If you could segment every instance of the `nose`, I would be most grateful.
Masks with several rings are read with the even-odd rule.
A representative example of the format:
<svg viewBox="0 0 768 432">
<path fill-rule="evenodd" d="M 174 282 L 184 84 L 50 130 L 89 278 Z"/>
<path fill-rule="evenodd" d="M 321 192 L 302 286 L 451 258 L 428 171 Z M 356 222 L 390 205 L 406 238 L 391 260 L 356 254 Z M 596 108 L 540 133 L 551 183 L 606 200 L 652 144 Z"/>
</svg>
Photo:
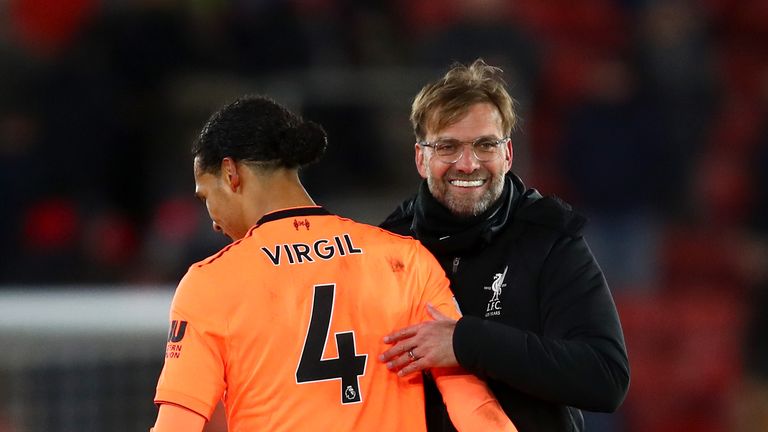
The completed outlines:
<svg viewBox="0 0 768 432">
<path fill-rule="evenodd" d="M 223 231 L 220 225 L 219 225 L 214 221 L 212 221 L 212 229 L 216 232 L 221 232 Z"/>
<path fill-rule="evenodd" d="M 462 149 L 462 154 L 458 161 L 455 163 L 455 167 L 458 171 L 466 173 L 472 173 L 480 167 L 480 163 L 475 156 L 471 145 L 464 145 Z"/>
</svg>

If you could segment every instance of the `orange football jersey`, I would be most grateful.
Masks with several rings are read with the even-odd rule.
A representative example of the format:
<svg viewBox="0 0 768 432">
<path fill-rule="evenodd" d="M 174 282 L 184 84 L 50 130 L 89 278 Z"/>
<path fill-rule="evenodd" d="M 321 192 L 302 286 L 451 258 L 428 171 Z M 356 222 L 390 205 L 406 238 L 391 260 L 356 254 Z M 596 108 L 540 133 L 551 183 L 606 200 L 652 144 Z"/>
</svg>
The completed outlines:
<svg viewBox="0 0 768 432">
<path fill-rule="evenodd" d="M 424 306 L 429 303 L 455 319 L 459 316 L 443 271 L 434 258 L 418 241 L 331 214 L 320 207 L 300 207 L 268 213 L 241 239 L 211 257 L 192 266 L 179 285 L 172 304 L 165 364 L 157 388 L 155 403 L 176 403 L 209 419 L 218 401 L 223 398 L 230 431 L 372 430 L 424 431 L 425 427 L 422 377 L 400 378 L 376 358 L 388 348 L 382 337 L 394 330 L 428 319 Z M 449 377 L 459 388 L 481 388 L 482 398 L 498 406 L 479 380 L 467 374 Z M 492 408 L 494 415 L 504 415 L 500 408 Z M 455 389 L 453 399 L 462 397 Z"/>
</svg>

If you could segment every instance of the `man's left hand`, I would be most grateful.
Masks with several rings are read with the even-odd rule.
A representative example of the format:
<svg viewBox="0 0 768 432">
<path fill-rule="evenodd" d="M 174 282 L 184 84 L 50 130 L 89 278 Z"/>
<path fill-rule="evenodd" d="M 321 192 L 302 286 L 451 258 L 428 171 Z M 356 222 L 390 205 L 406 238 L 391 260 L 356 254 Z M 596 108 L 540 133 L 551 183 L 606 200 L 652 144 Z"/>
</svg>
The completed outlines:
<svg viewBox="0 0 768 432">
<path fill-rule="evenodd" d="M 379 356 L 379 360 L 387 363 L 387 368 L 396 372 L 402 377 L 412 373 L 435 367 L 453 367 L 458 365 L 452 346 L 453 333 L 457 322 L 430 305 L 426 305 L 427 311 L 434 320 L 424 322 L 404 328 L 385 336 L 384 342 L 393 346 Z"/>
</svg>

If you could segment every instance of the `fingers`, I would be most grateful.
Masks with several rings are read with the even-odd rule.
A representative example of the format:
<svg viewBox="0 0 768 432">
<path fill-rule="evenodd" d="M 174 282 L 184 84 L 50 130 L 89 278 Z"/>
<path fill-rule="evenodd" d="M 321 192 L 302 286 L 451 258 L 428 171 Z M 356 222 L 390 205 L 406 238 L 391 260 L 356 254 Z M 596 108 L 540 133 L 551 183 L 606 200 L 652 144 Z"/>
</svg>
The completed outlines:
<svg viewBox="0 0 768 432">
<path fill-rule="evenodd" d="M 414 348 L 414 344 L 408 341 L 404 341 L 398 343 L 383 353 L 379 355 L 379 360 L 382 362 L 387 362 L 397 358 L 406 358 L 406 360 L 410 360 L 408 357 L 408 351 Z"/>
<path fill-rule="evenodd" d="M 413 352 L 414 346 L 412 345 L 407 345 L 401 342 L 386 351 L 379 356 L 379 360 L 383 362 L 387 362 L 386 367 L 391 370 L 398 370 L 409 363 L 410 363 L 417 359 Z"/>
<path fill-rule="evenodd" d="M 397 375 L 400 377 L 404 377 L 413 373 L 420 372 L 426 368 L 426 361 L 423 359 L 418 359 L 414 361 L 411 361 L 406 365 L 399 370 L 398 369 Z"/>
<path fill-rule="evenodd" d="M 399 330 L 388 335 L 384 337 L 384 342 L 388 344 L 393 344 L 408 338 L 414 336 L 417 332 L 419 325 L 414 325 Z"/>
<path fill-rule="evenodd" d="M 413 362 L 407 352 L 406 353 L 398 356 L 394 358 L 387 362 L 386 366 L 389 370 L 394 371 L 398 371 L 405 367 Z"/>
<path fill-rule="evenodd" d="M 387 362 L 386 367 L 392 371 L 397 371 L 398 376 L 403 377 L 413 373 L 418 372 L 428 367 L 427 362 L 424 358 L 420 358 L 418 354 L 414 352 L 415 348 L 404 351 L 399 355 Z"/>
</svg>

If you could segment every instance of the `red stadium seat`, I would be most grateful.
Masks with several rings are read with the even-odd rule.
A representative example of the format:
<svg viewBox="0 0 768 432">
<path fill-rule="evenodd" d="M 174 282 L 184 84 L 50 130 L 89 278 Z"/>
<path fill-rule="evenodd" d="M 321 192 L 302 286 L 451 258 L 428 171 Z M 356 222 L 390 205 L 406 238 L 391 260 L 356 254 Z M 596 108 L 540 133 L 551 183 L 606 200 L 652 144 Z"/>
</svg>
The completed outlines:
<svg viewBox="0 0 768 432">
<path fill-rule="evenodd" d="M 688 293 L 683 295 L 638 296 L 620 294 L 616 299 L 624 330 L 632 371 L 632 379 L 628 396 L 623 408 L 628 422 L 628 432 L 669 432 L 676 431 L 727 432 L 727 402 L 730 392 L 740 376 L 740 356 L 743 315 L 743 305 L 726 294 Z"/>
<path fill-rule="evenodd" d="M 670 225 L 665 228 L 660 255 L 660 274 L 667 291 L 680 294 L 705 291 L 710 292 L 728 293 L 743 292 L 737 261 L 739 254 L 738 245 L 728 233 L 719 231 L 714 228 Z"/>
</svg>

